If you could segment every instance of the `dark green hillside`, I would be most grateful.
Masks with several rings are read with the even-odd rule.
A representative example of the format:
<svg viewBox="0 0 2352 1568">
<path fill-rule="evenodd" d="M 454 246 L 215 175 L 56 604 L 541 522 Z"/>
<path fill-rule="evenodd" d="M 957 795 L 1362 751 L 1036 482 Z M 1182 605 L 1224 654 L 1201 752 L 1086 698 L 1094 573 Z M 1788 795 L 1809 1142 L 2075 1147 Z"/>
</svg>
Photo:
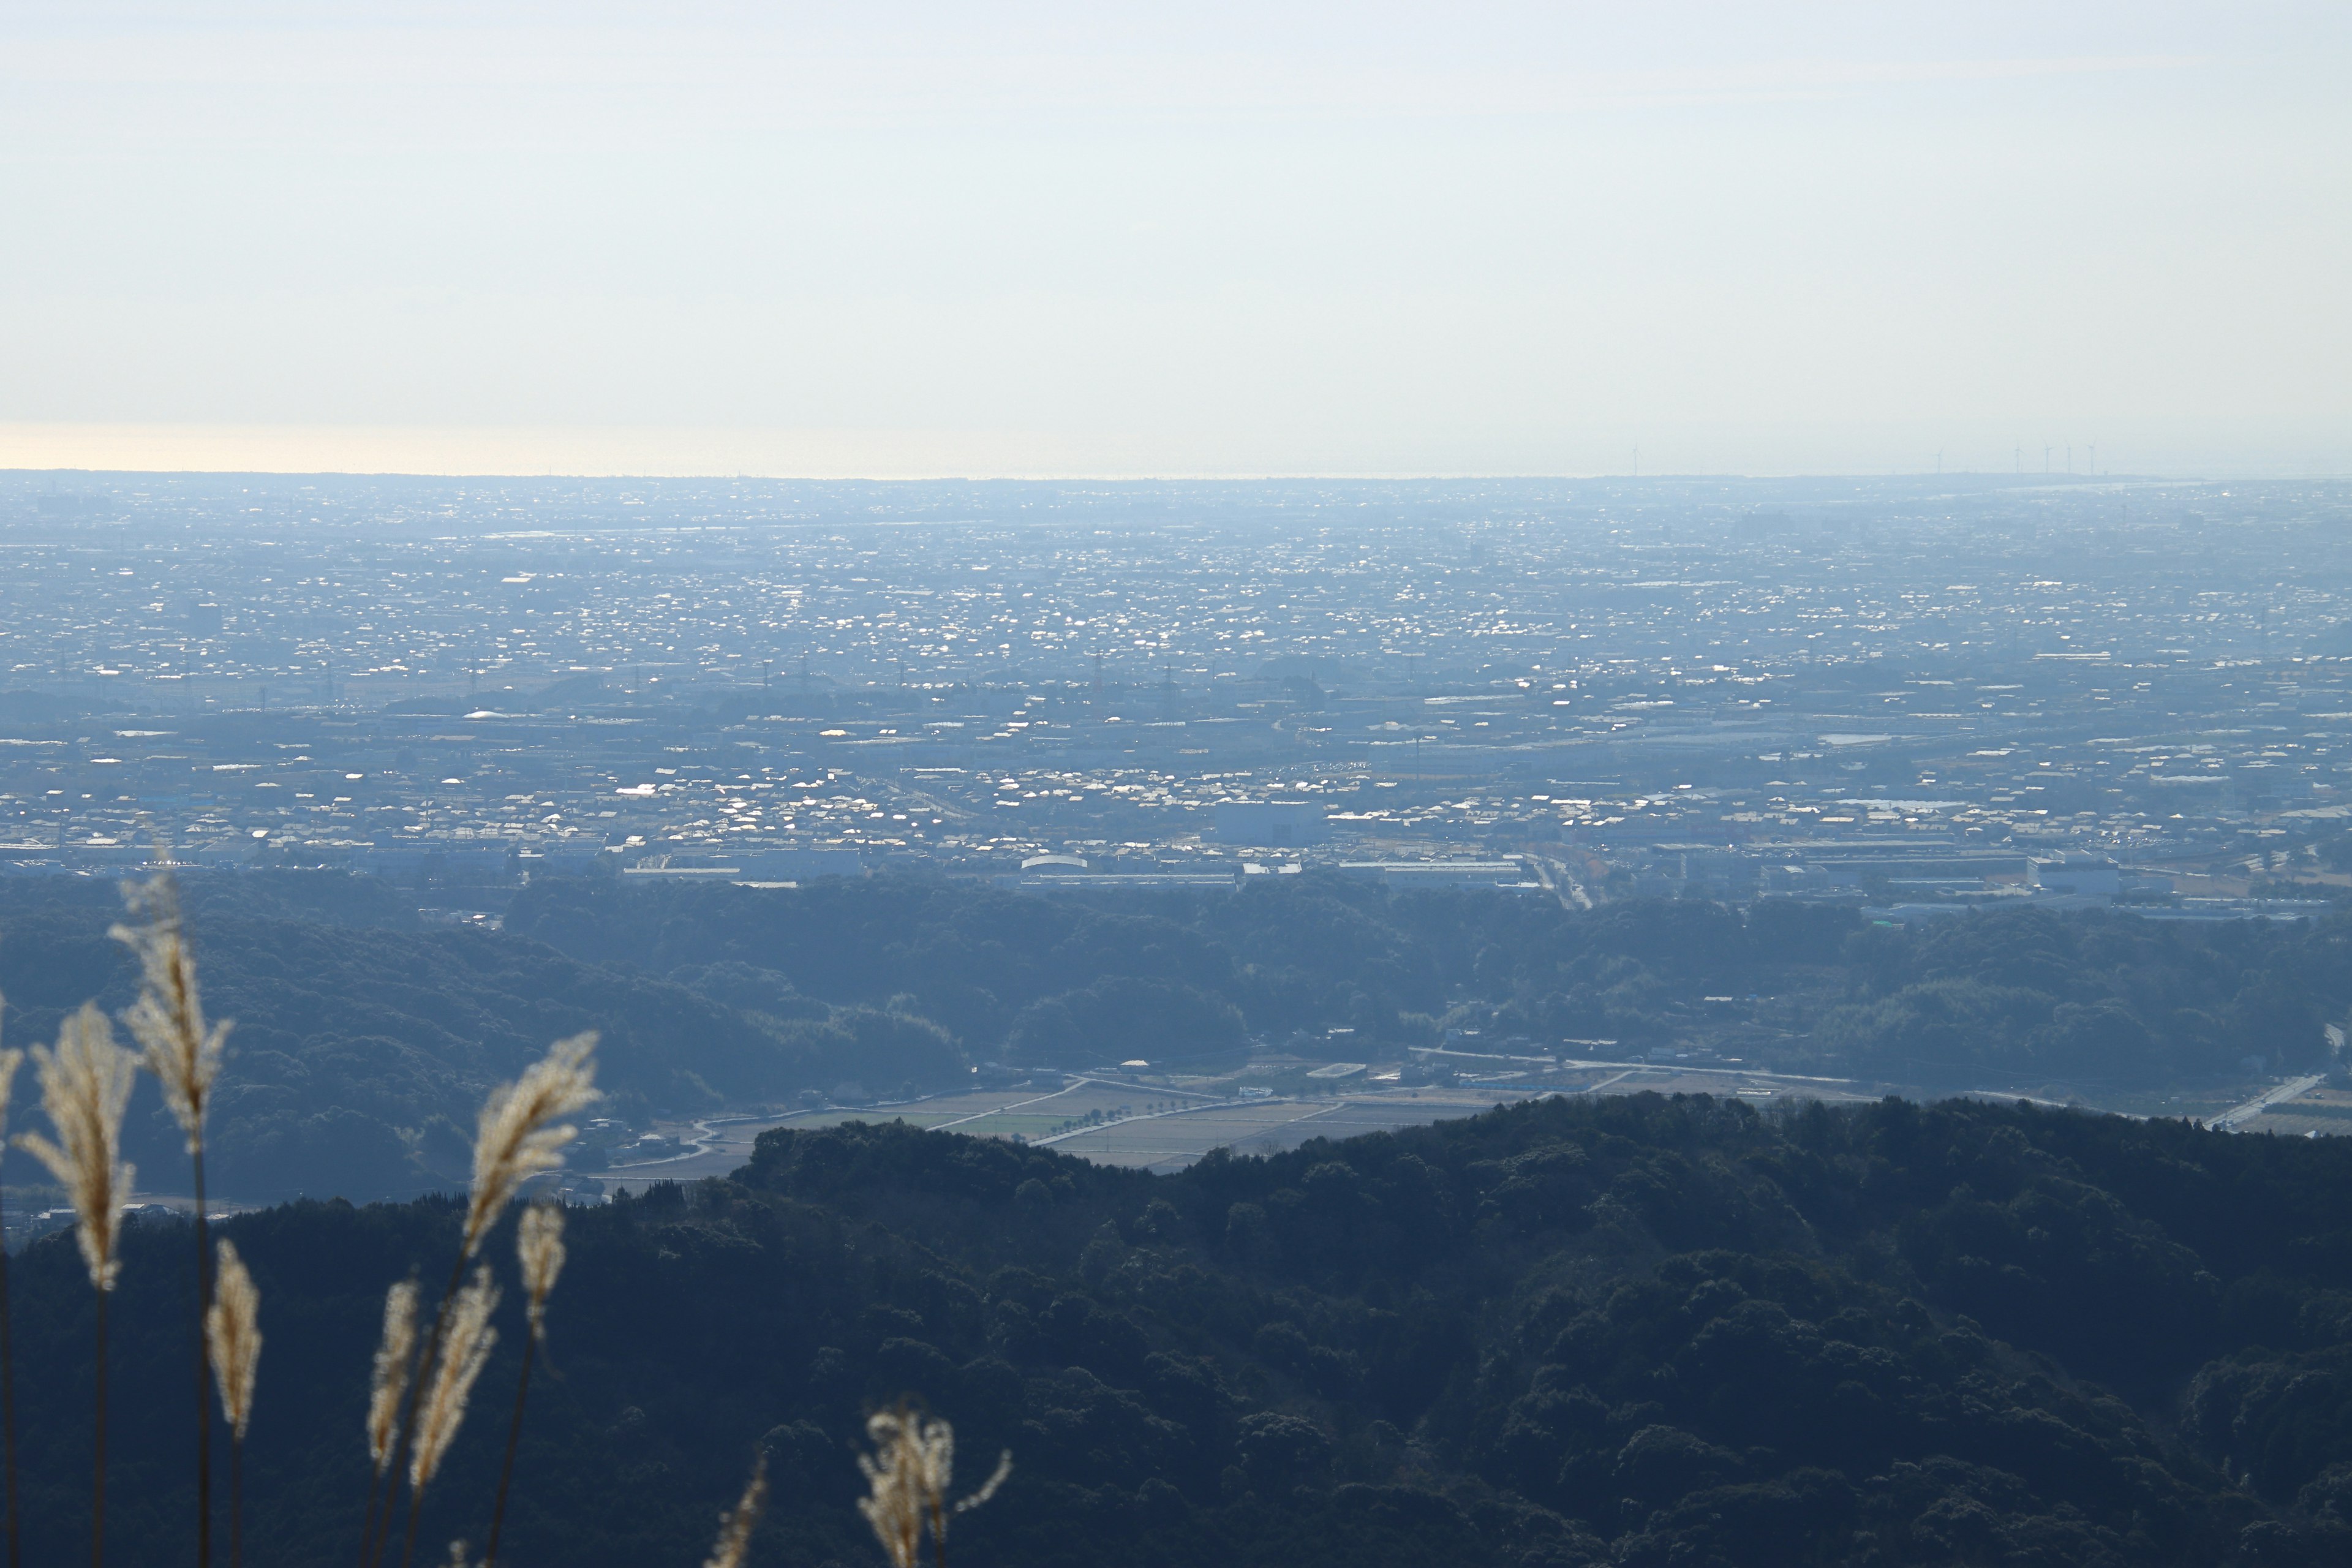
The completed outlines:
<svg viewBox="0 0 2352 1568">
<path fill-rule="evenodd" d="M 1135 1056 L 1160 1062 L 1238 1063 L 1252 1036 L 1312 1052 L 1339 1026 L 1349 1055 L 1434 1041 L 1441 1024 L 1538 1047 L 1633 1055 L 1663 1043 L 1714 1048 L 1760 1065 L 1912 1084 L 2126 1094 L 2168 1088 L 2230 1093 L 2257 1076 L 2324 1065 L 2326 1026 L 2352 1011 L 2352 921 L 2170 926 L 2118 915 L 2020 911 L 1904 928 L 1862 926 L 1853 910 L 1769 901 L 1741 911 L 1702 901 L 1617 904 L 1574 915 L 1551 903 L 1473 893 L 1399 895 L 1332 875 L 1268 878 L 1237 894 L 1036 898 L 967 882 L 883 877 L 782 889 L 711 886 L 630 889 L 607 879 L 536 880 L 516 894 L 505 931 L 420 926 L 412 899 L 379 879 L 336 873 L 259 872 L 190 879 L 186 900 L 213 1013 L 236 1021 L 215 1127 L 215 1189 L 237 1198 L 407 1196 L 462 1180 L 475 1105 L 560 1034 L 598 1027 L 612 1110 L 628 1121 L 788 1100 L 804 1091 L 891 1099 L 967 1081 L 975 1059 L 1068 1069 Z M 12 1042 L 41 1040 L 86 996 L 119 1009 L 131 995 L 129 957 L 104 935 L 121 903 L 110 880 L 0 878 L 0 978 Z M 131 1156 L 155 1184 L 177 1181 L 181 1145 L 147 1086 L 131 1113 Z"/>
<path fill-rule="evenodd" d="M 772 996 L 730 999 L 637 971 L 583 964 L 534 941 L 470 928 L 397 927 L 319 920 L 303 903 L 268 897 L 273 878 L 207 884 L 190 900 L 208 1009 L 236 1025 L 212 1121 L 211 1177 L 215 1192 L 257 1201 L 307 1194 L 366 1198 L 463 1186 L 478 1108 L 491 1086 L 512 1079 L 554 1038 L 591 1028 L 601 1031 L 600 1076 L 614 1112 L 635 1121 L 649 1108 L 687 1112 L 786 1099 L 803 1089 L 866 1079 L 880 1093 L 966 1077 L 961 1053 L 931 1025 L 883 1008 L 835 1009 Z M 136 973 L 127 951 L 105 933 L 121 909 L 111 887 L 55 879 L 79 898 L 0 911 L 0 991 L 7 997 L 7 1037 L 17 1045 L 53 1037 L 62 1015 L 89 997 L 118 1013 L 135 994 Z M 127 1152 L 158 1191 L 184 1178 L 184 1144 L 143 1077 L 126 1127 Z M 378 883 L 343 877 L 318 887 L 362 896 Z M 12 1180 L 39 1179 L 28 1159 L 11 1158 Z"/>
<path fill-rule="evenodd" d="M 2068 1085 L 2087 1094 L 2204 1085 L 2315 1067 L 2326 1058 L 2324 1027 L 2352 1011 L 2352 920 L 2185 925 L 2104 911 L 1987 913 L 1906 927 L 1864 925 L 1854 908 L 1765 900 L 1743 910 L 1698 900 L 1618 903 L 1575 914 L 1552 902 L 1465 891 L 1399 894 L 1329 873 L 1311 873 L 1229 893 L 1025 896 L 962 882 L 893 878 L 824 881 L 794 891 L 718 885 L 633 889 L 604 879 L 534 881 L 515 898 L 508 926 L 591 963 L 627 963 L 657 973 L 720 961 L 776 973 L 805 994 L 838 1003 L 905 999 L 982 1056 L 1051 1066 L 1229 1047 L 1243 1030 L 1276 1038 L 1340 1025 L 1357 1031 L 1348 1048 L 1430 1042 L 1439 1023 L 1547 1046 L 1567 1037 L 1616 1041 L 1627 1055 L 1660 1044 L 1713 1043 L 1779 1068 L 1934 1087 Z M 1108 1054 L 1079 1042 L 1127 1042 Z"/>
<path fill-rule="evenodd" d="M 1738 1104 L 1648 1097 L 1522 1105 L 1468 1121 L 1150 1178 L 1005 1144 L 876 1124 L 768 1136 L 737 1177 L 575 1214 L 544 1393 L 525 1446 L 509 1561 L 587 1567 L 697 1562 L 756 1444 L 770 1452 L 779 1501 L 753 1559 L 774 1566 L 877 1562 L 851 1509 L 860 1411 L 911 1389 L 957 1422 L 969 1471 L 1008 1444 L 1021 1468 L 995 1503 L 959 1523 L 951 1560 L 965 1564 L 1310 1565 L 2341 1563 L 2352 1547 L 2352 1147 L 1967 1102 L 1762 1118 Z M 434 1201 L 399 1207 L 290 1206 L 233 1224 L 264 1292 L 265 1356 L 253 1442 L 257 1565 L 335 1562 L 357 1531 L 362 1373 L 383 1286 L 413 1267 L 442 1276 L 455 1214 Z M 184 1232 L 137 1232 L 118 1312 L 122 1562 L 165 1561 L 181 1500 L 180 1406 Z M 76 1546 L 89 1294 L 69 1240 L 35 1246 L 17 1274 L 39 1562 Z M 520 1318 L 508 1330 L 427 1523 L 426 1550 L 480 1530 Z"/>
</svg>

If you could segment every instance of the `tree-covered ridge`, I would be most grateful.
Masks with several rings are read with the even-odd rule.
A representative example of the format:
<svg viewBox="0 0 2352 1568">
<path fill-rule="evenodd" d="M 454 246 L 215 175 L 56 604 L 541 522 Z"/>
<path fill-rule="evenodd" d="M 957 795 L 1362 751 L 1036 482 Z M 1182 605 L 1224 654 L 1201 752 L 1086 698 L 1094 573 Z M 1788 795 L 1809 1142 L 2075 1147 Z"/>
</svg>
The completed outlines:
<svg viewBox="0 0 2352 1568">
<path fill-rule="evenodd" d="M 707 885 L 639 889 L 595 880 L 536 882 L 517 896 L 509 926 L 589 961 L 636 963 L 656 973 L 720 959 L 777 973 L 813 996 L 877 1004 L 893 997 L 946 1027 L 971 1055 L 1069 1067 L 1230 1046 L 1244 1031 L 1277 1037 L 1339 1026 L 1358 1031 L 1349 1047 L 1431 1042 L 1440 1023 L 1537 1042 L 1611 1040 L 1626 1052 L 1693 1039 L 1734 1042 L 1748 1060 L 1929 1086 L 2071 1082 L 2086 1089 L 2140 1088 L 2309 1068 L 2326 1055 L 2323 1026 L 2352 1010 L 2352 921 L 2185 923 L 2102 912 L 2004 911 L 1907 926 L 1867 925 L 1852 907 L 1767 900 L 1740 910 L 1701 900 L 1615 903 L 1587 912 L 1475 890 L 1396 894 L 1330 873 L 1265 879 L 1232 895 L 1108 893 L 1045 899 L 964 883 L 887 878 L 824 881 L 794 891 Z M 1709 996 L 1740 1001 L 1730 1014 L 1708 1006 Z"/>
<path fill-rule="evenodd" d="M 516 895 L 506 930 L 419 926 L 414 907 L 377 879 L 325 873 L 258 873 L 192 882 L 186 900 L 213 1015 L 236 1021 L 215 1118 L 215 1182 L 230 1197 L 408 1195 L 463 1182 L 474 1105 L 555 1037 L 599 1028 L 612 1111 L 629 1121 L 824 1094 L 892 1099 L 968 1081 L 975 1060 L 1076 1069 L 1126 1058 L 1231 1066 L 1250 1037 L 1354 1057 L 1436 1041 L 1441 1025 L 1543 1048 L 1631 1057 L 1658 1046 L 1706 1045 L 1759 1065 L 1933 1087 L 2053 1086 L 2087 1094 L 2242 1082 L 2256 1072 L 2311 1069 L 2326 1060 L 2325 1028 L 2352 1009 L 2352 921 L 2187 926 L 2113 915 L 2021 911 L 1904 927 L 1865 926 L 1850 909 L 1769 901 L 1741 910 L 1696 900 L 1609 905 L 1586 913 L 1478 892 L 1400 895 L 1329 875 L 1264 879 L 1236 894 L 1040 898 L 968 883 L 881 877 L 788 889 L 618 886 L 604 879 L 537 880 Z M 121 913 L 113 886 L 94 879 L 0 879 L 0 976 L 10 1040 L 42 1040 L 87 996 L 117 1010 L 131 998 L 132 963 L 105 930 Z M 152 1175 L 178 1169 L 178 1138 L 147 1085 L 131 1114 L 130 1155 Z"/>
<path fill-rule="evenodd" d="M 801 1090 L 868 1078 L 883 1091 L 966 1075 L 962 1055 L 933 1025 L 881 1007 L 833 1008 L 767 988 L 751 996 L 730 994 L 723 971 L 657 978 L 633 968 L 583 963 L 541 943 L 475 928 L 418 928 L 411 908 L 399 924 L 343 923 L 267 897 L 268 879 L 201 887 L 191 901 L 209 1011 L 234 1023 L 214 1114 L 211 1153 L 216 1190 L 252 1202 L 309 1194 L 365 1198 L 462 1188 L 467 1178 L 476 1108 L 491 1086 L 510 1079 L 553 1038 L 596 1029 L 610 1110 L 635 1121 L 655 1107 L 685 1113 L 787 1099 Z M 79 885 L 109 895 L 0 910 L 0 985 L 11 1040 L 48 1039 L 68 1011 L 93 997 L 111 1014 L 129 1005 L 137 986 L 136 964 L 107 929 L 121 913 L 110 885 Z M 167 1190 L 182 1163 L 182 1142 L 152 1083 L 141 1081 L 125 1130 L 129 1156 Z M 9 1174 L 26 1180 L 34 1167 L 17 1158 Z M 361 893 L 375 886 L 363 878 L 338 879 Z"/>
<path fill-rule="evenodd" d="M 960 1563 L 1317 1564 L 2336 1563 L 2352 1539 L 2352 1147 L 1972 1102 L 1763 1116 L 1735 1103 L 1645 1097 L 1527 1104 L 1467 1121 L 1148 1177 L 1006 1144 L 877 1123 L 768 1136 L 738 1176 L 573 1214 L 544 1405 L 535 1395 L 507 1553 L 517 1563 L 694 1562 L 755 1444 L 767 1450 L 779 1495 L 754 1563 L 866 1562 L 848 1447 L 865 1409 L 913 1390 L 954 1421 L 971 1465 L 1009 1446 L 1020 1468 L 999 1500 L 956 1528 Z M 249 1550 L 257 1564 L 328 1561 L 357 1531 L 358 1384 L 385 1283 L 446 1268 L 456 1216 L 434 1201 L 398 1206 L 293 1205 L 231 1223 L 268 1302 L 271 1381 L 252 1439 Z M 58 1438 L 31 1458 L 41 1541 L 64 1551 L 75 1519 L 88 1289 L 62 1238 L 33 1247 L 18 1272 L 27 1423 Z M 128 1389 L 182 1353 L 184 1273 L 152 1227 L 132 1231 L 116 1334 Z M 427 1511 L 427 1542 L 480 1531 L 495 1421 L 470 1427 Z M 174 1445 L 129 1437 L 125 1546 L 179 1520 Z M 484 1386 L 510 1376 L 515 1321 Z"/>
</svg>

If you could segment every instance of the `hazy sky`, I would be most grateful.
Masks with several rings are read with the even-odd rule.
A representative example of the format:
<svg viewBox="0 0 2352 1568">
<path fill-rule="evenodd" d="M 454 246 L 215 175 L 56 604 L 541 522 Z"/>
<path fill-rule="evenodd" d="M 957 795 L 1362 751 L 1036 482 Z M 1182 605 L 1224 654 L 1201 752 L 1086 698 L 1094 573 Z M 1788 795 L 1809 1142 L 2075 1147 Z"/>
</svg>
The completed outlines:
<svg viewBox="0 0 2352 1568">
<path fill-rule="evenodd" d="M 9 0 L 0 5 L 0 464 L 787 473 L 1623 472 L 1844 470 L 2031 467 L 2051 464 L 2176 471 L 2352 471 L 2352 6 L 2336 4 L 565 4 Z"/>
</svg>

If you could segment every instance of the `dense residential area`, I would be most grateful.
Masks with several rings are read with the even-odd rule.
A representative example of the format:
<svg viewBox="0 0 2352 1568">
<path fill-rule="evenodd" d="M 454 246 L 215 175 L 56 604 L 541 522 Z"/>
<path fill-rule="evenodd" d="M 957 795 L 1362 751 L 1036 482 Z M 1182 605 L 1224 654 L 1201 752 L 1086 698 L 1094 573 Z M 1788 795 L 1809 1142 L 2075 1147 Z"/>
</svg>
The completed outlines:
<svg viewBox="0 0 2352 1568">
<path fill-rule="evenodd" d="M 2164 919 L 2303 914 L 2352 885 L 2352 693 L 2341 486 L 2043 478 L 1089 487 L 93 477 L 7 480 L 9 621 L 0 651 L 0 870 L 100 870 L 171 855 L 208 868 L 323 865 L 394 876 L 455 919 L 494 912 L 503 890 L 542 870 L 781 882 L 914 867 L 1043 884 L 1274 875 L 1320 865 L 1387 884 L 1500 886 L 1581 906 L 1633 896 L 1854 898 L 1916 920 L 1985 903 L 2111 902 Z"/>
</svg>

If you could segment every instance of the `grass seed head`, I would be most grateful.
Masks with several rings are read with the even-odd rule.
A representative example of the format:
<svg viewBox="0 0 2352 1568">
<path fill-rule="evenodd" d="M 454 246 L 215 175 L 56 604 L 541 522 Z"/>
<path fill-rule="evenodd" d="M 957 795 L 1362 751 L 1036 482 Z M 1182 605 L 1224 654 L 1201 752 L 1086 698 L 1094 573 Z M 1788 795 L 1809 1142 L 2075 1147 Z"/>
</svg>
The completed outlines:
<svg viewBox="0 0 2352 1568">
<path fill-rule="evenodd" d="M 186 941 L 174 879 L 167 871 L 145 882 L 125 882 L 121 889 L 131 912 L 148 917 L 141 925 L 113 925 L 110 933 L 131 948 L 142 966 L 142 992 L 123 1017 L 144 1052 L 146 1065 L 161 1081 L 166 1102 L 184 1131 L 192 1154 L 201 1149 L 205 1118 L 213 1084 L 220 1068 L 228 1024 L 207 1025 L 203 1015 L 193 952 Z"/>
<path fill-rule="evenodd" d="M 24 1055 L 20 1049 L 0 1049 L 0 1143 L 5 1143 L 6 1124 L 14 1086 Z M 0 1008 L 5 1008 L 5 999 L 0 997 Z"/>
<path fill-rule="evenodd" d="M 527 1293 L 529 1320 L 533 1335 L 544 1342 L 544 1307 L 567 1258 L 563 1243 L 564 1215 L 560 1205 L 541 1202 L 526 1208 L 518 1226 L 517 1242 L 520 1268 Z"/>
<path fill-rule="evenodd" d="M 929 1510 L 923 1478 L 928 1466 L 922 1451 L 924 1438 L 922 1419 L 904 1405 L 869 1416 L 867 1433 L 877 1447 L 874 1455 L 859 1454 L 858 1465 L 869 1486 L 868 1495 L 858 1501 L 859 1511 L 867 1521 L 893 1568 L 916 1568 Z"/>
<path fill-rule="evenodd" d="M 948 1421 L 924 1416 L 905 1403 L 868 1417 L 868 1434 L 876 1445 L 875 1454 L 858 1456 L 859 1468 L 868 1481 L 869 1495 L 857 1503 L 894 1568 L 916 1568 L 925 1530 L 943 1548 L 950 1516 L 986 1503 L 1011 1472 L 1011 1455 L 1004 1451 L 989 1480 L 978 1491 L 950 1506 L 947 1495 L 952 1480 L 954 1435 Z"/>
<path fill-rule="evenodd" d="M 763 1513 L 769 1489 L 765 1478 L 765 1455 L 756 1461 L 754 1470 L 736 1507 L 722 1516 L 719 1534 L 704 1568 L 740 1568 L 747 1559 L 751 1538 Z"/>
<path fill-rule="evenodd" d="M 372 1461 L 379 1474 L 388 1461 L 402 1404 L 411 1379 L 418 1292 L 416 1282 L 412 1279 L 394 1283 L 387 1291 L 381 1340 L 374 1357 L 373 1384 L 367 1418 L 367 1434 Z"/>
<path fill-rule="evenodd" d="M 593 1054 L 598 1037 L 592 1031 L 558 1042 L 515 1083 L 495 1090 L 480 1112 L 473 1163 L 472 1192 L 464 1237 L 464 1253 L 470 1258 L 525 1179 L 560 1164 L 562 1148 L 577 1132 L 562 1120 L 594 1101 Z"/>
<path fill-rule="evenodd" d="M 434 1364 L 430 1370 L 416 1426 L 411 1466 L 411 1484 L 420 1490 L 432 1480 L 461 1426 L 472 1387 L 498 1338 L 489 1321 L 501 1295 L 484 1265 L 453 1301 Z"/>
<path fill-rule="evenodd" d="M 78 1240 L 94 1287 L 104 1291 L 113 1289 L 120 1265 L 117 1254 L 121 1209 L 131 1192 L 135 1171 L 119 1160 L 121 1123 L 137 1069 L 133 1054 L 115 1045 L 107 1017 L 91 1003 L 66 1018 L 54 1053 L 36 1046 L 34 1053 L 46 1110 L 57 1133 L 56 1142 L 37 1133 L 20 1134 L 16 1142 L 44 1163 L 66 1190 L 78 1216 Z"/>
<path fill-rule="evenodd" d="M 263 1341 L 257 1327 L 259 1294 L 231 1240 L 223 1237 L 218 1243 L 213 1301 L 205 1313 L 207 1347 L 226 1418 L 238 1442 L 245 1437 L 250 1415 L 257 1363 Z"/>
</svg>

